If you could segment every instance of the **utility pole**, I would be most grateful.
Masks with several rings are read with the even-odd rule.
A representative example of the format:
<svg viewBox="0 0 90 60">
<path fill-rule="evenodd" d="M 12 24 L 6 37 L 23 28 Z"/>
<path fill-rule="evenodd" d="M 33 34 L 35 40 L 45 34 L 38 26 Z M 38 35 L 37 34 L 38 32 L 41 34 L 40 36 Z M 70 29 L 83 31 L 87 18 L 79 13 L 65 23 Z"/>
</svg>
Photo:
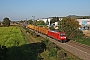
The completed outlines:
<svg viewBox="0 0 90 60">
<path fill-rule="evenodd" d="M 35 27 L 35 16 L 31 16 L 33 17 L 33 24 Z"/>
<path fill-rule="evenodd" d="M 31 16 L 33 17 L 33 21 L 34 29 L 35 29 L 35 16 Z M 33 31 L 35 32 L 35 30 Z"/>
<path fill-rule="evenodd" d="M 26 24 L 26 28 L 27 28 L 28 22 L 27 21 L 27 17 L 25 23 Z"/>
</svg>

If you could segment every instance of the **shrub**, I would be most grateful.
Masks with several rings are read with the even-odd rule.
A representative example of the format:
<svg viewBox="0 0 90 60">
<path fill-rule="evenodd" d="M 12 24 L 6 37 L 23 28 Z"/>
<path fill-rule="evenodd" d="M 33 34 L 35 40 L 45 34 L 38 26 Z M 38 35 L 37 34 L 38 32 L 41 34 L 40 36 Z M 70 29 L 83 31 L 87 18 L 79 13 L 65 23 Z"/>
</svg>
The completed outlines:
<svg viewBox="0 0 90 60">
<path fill-rule="evenodd" d="M 37 36 L 38 35 L 34 32 L 31 32 L 31 34 L 35 39 Z"/>
<path fill-rule="evenodd" d="M 65 60 L 67 56 L 67 54 L 61 50 L 60 49 L 57 53 L 57 60 Z"/>
<path fill-rule="evenodd" d="M 46 45 L 47 45 L 49 40 L 48 39 L 44 39 L 42 42 Z"/>
<path fill-rule="evenodd" d="M 47 48 L 50 52 L 53 48 L 56 48 L 56 44 L 52 43 L 53 42 L 48 42 Z"/>
<path fill-rule="evenodd" d="M 50 51 L 49 56 L 51 56 L 52 57 L 57 55 L 58 48 L 57 50 L 57 48 L 54 48 Z"/>
</svg>

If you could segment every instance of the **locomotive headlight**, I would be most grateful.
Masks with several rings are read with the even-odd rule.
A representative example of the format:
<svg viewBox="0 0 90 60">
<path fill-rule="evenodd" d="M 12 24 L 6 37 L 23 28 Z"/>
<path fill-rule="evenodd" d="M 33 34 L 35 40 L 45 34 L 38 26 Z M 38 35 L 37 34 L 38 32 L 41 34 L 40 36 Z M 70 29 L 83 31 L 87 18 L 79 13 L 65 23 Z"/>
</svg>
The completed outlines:
<svg viewBox="0 0 90 60">
<path fill-rule="evenodd" d="M 65 36 L 64 38 L 66 38 Z"/>
<path fill-rule="evenodd" d="M 61 38 L 63 38 L 62 36 Z"/>
</svg>

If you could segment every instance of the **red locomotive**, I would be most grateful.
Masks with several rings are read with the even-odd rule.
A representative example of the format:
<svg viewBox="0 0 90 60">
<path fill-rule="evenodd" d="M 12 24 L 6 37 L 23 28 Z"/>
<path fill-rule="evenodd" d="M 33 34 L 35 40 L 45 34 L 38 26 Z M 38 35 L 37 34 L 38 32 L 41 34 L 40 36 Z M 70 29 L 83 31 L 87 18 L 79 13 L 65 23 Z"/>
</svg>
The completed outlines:
<svg viewBox="0 0 90 60">
<path fill-rule="evenodd" d="M 49 30 L 48 32 L 48 36 L 49 36 L 58 40 L 58 41 L 65 42 L 66 42 L 66 36 L 65 32 L 60 32 Z"/>
</svg>

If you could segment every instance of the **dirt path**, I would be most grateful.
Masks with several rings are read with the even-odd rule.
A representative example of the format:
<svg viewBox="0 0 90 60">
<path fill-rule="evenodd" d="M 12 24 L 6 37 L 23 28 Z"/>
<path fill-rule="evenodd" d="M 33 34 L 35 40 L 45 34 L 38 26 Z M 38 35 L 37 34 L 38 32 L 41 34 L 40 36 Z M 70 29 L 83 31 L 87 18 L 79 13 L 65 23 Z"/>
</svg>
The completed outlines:
<svg viewBox="0 0 90 60">
<path fill-rule="evenodd" d="M 26 33 L 26 32 L 21 26 L 20 28 L 22 32 L 23 32 L 30 42 L 30 43 L 34 43 L 35 41 L 30 37 L 28 33 Z"/>
</svg>

